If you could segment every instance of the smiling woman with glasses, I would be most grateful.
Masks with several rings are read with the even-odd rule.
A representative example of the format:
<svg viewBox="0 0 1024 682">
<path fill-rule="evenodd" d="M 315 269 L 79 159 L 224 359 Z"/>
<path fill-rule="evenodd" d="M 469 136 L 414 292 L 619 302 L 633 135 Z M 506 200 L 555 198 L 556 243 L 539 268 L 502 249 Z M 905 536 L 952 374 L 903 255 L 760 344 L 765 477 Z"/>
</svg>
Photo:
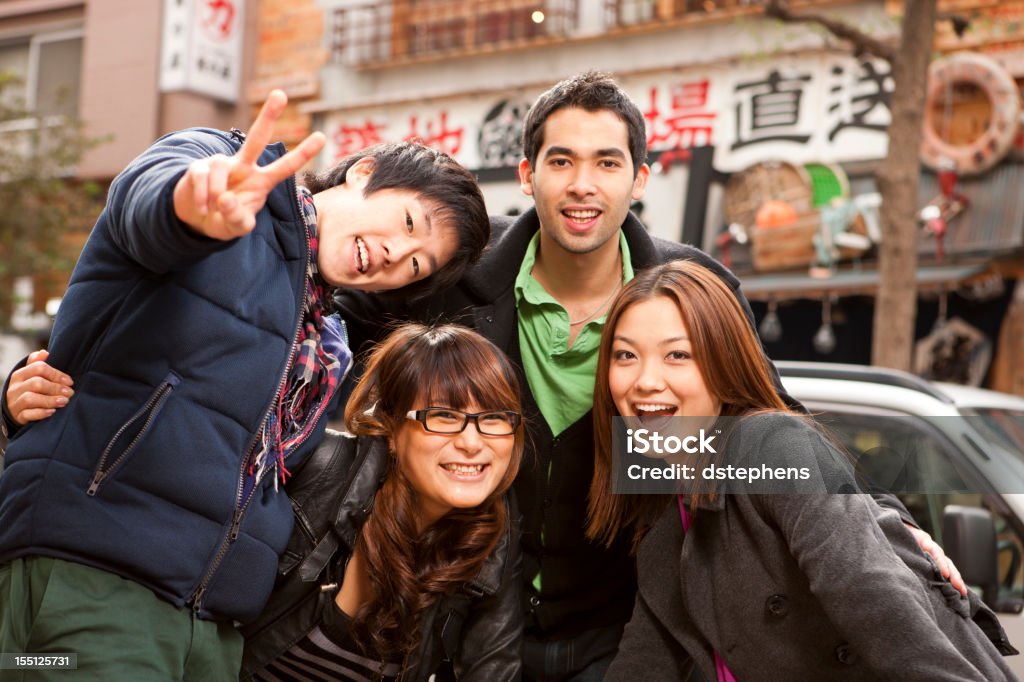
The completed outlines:
<svg viewBox="0 0 1024 682">
<path fill-rule="evenodd" d="M 518 383 L 510 363 L 495 346 L 469 329 L 452 324 L 432 328 L 409 323 L 398 328 L 374 350 L 346 406 L 347 434 L 332 433 L 286 487 L 295 511 L 295 529 L 280 567 L 277 585 L 260 620 L 247 627 L 242 679 L 426 679 L 448 658 L 458 679 L 519 680 L 522 616 L 519 601 L 520 566 L 517 536 L 505 495 L 518 470 L 524 440 Z"/>
</svg>

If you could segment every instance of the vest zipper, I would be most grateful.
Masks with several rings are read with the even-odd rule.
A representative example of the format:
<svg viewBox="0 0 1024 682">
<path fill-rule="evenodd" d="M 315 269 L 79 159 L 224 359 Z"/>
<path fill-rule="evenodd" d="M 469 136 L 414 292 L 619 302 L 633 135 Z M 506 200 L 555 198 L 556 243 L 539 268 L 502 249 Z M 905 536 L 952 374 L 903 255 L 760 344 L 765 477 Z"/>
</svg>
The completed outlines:
<svg viewBox="0 0 1024 682">
<path fill-rule="evenodd" d="M 310 228 L 301 201 L 301 195 L 296 183 L 295 192 L 299 213 L 303 220 L 305 241 L 305 266 L 302 271 L 302 279 L 299 289 L 298 316 L 293 335 L 290 350 L 284 371 L 281 375 L 272 400 L 266 409 L 261 426 L 251 440 L 241 463 L 236 490 L 236 503 L 231 526 L 226 536 L 222 539 L 217 553 L 205 572 L 200 583 L 187 602 L 191 603 L 193 612 L 198 616 L 201 610 L 206 590 L 233 542 L 237 539 L 244 514 L 256 493 L 255 484 L 246 500 L 242 500 L 245 478 L 245 470 L 249 459 L 256 446 L 257 440 L 264 430 L 269 419 L 271 412 L 277 404 L 291 369 L 303 320 L 306 294 L 306 284 L 310 263 Z M 301 446 L 302 440 L 295 447 Z"/>
<path fill-rule="evenodd" d="M 134 451 L 148 431 L 164 403 L 180 380 L 178 376 L 171 372 L 151 395 L 144 404 L 130 419 L 121 426 L 108 443 L 101 455 L 88 488 L 86 492 L 88 496 L 95 496 L 103 482 L 116 472 Z M 135 423 L 145 416 L 145 420 L 140 429 L 117 458 L 107 466 L 106 462 L 115 445 L 124 433 Z"/>
</svg>

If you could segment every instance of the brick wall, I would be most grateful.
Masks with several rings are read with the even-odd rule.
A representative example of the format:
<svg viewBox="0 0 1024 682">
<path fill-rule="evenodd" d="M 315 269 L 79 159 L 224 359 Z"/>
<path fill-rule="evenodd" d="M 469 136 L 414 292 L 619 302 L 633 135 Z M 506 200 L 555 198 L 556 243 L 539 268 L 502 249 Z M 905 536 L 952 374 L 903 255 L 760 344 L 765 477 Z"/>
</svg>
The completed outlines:
<svg viewBox="0 0 1024 682">
<path fill-rule="evenodd" d="M 249 85 L 248 96 L 253 105 L 253 115 L 272 88 L 280 88 L 288 94 L 290 101 L 289 108 L 278 122 L 276 137 L 289 145 L 298 142 L 311 131 L 312 116 L 298 111 L 298 104 L 319 97 L 319 71 L 326 58 L 326 52 L 323 47 L 324 11 L 315 0 L 262 0 L 258 4 L 258 37 L 252 78 Z"/>
</svg>

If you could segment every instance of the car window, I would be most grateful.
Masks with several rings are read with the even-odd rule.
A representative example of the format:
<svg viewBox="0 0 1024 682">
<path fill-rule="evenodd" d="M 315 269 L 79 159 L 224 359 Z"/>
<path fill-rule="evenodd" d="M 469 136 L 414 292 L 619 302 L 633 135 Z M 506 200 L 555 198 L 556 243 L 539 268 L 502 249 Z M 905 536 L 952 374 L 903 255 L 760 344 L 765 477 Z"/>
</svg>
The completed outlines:
<svg viewBox="0 0 1024 682">
<path fill-rule="evenodd" d="M 1021 569 L 1024 545 L 1018 532 L 1006 518 L 986 502 L 983 486 L 966 484 L 975 480 L 955 446 L 925 420 L 916 418 L 842 413 L 834 407 L 828 412 L 818 415 L 818 420 L 829 429 L 857 460 L 858 472 L 876 485 L 897 494 L 921 527 L 942 545 L 943 512 L 949 504 L 987 508 L 996 524 L 1000 583 L 1000 597 L 1021 597 L 1024 592 L 1024 574 Z M 999 421 L 1001 427 L 1012 429 L 1020 426 L 1019 421 Z"/>
<path fill-rule="evenodd" d="M 976 417 L 968 417 L 975 426 L 989 439 L 1001 443 L 1011 452 L 1024 461 L 1024 411 L 989 408 L 977 408 L 970 411 Z"/>
<path fill-rule="evenodd" d="M 856 460 L 858 475 L 863 478 L 871 489 L 879 489 L 899 494 L 920 494 L 926 492 L 959 493 L 970 490 L 953 462 L 950 444 L 924 421 L 911 416 L 895 417 L 883 417 L 872 414 L 840 414 L 832 412 L 818 417 L 819 421 L 835 435 Z"/>
</svg>

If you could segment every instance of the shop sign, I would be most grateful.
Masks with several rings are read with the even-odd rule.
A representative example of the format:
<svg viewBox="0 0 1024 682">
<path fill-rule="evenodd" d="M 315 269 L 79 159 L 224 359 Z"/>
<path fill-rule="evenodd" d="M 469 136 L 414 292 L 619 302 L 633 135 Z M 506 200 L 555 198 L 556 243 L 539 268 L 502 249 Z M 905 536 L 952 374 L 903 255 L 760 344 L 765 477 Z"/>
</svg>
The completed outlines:
<svg viewBox="0 0 1024 682">
<path fill-rule="evenodd" d="M 781 158 L 795 163 L 867 160 L 885 157 L 887 148 L 888 102 L 893 85 L 887 62 L 868 58 L 861 61 L 845 55 L 817 55 L 766 60 L 754 63 L 621 77 L 618 81 L 640 107 L 646 119 L 648 151 L 659 152 L 714 145 L 716 169 L 729 173 L 763 160 Z M 434 103 L 427 100 L 408 104 L 347 109 L 328 113 L 324 124 L 329 140 L 325 158 L 327 164 L 376 142 L 416 139 L 447 152 L 468 167 L 476 169 L 515 167 L 521 155 L 522 118 L 533 98 L 541 92 L 496 94 L 488 99 L 475 94 Z"/>
<path fill-rule="evenodd" d="M 244 0 L 165 0 L 161 50 L 160 92 L 188 91 L 206 95 L 222 101 L 234 102 L 238 101 L 242 66 L 243 14 Z"/>
</svg>

